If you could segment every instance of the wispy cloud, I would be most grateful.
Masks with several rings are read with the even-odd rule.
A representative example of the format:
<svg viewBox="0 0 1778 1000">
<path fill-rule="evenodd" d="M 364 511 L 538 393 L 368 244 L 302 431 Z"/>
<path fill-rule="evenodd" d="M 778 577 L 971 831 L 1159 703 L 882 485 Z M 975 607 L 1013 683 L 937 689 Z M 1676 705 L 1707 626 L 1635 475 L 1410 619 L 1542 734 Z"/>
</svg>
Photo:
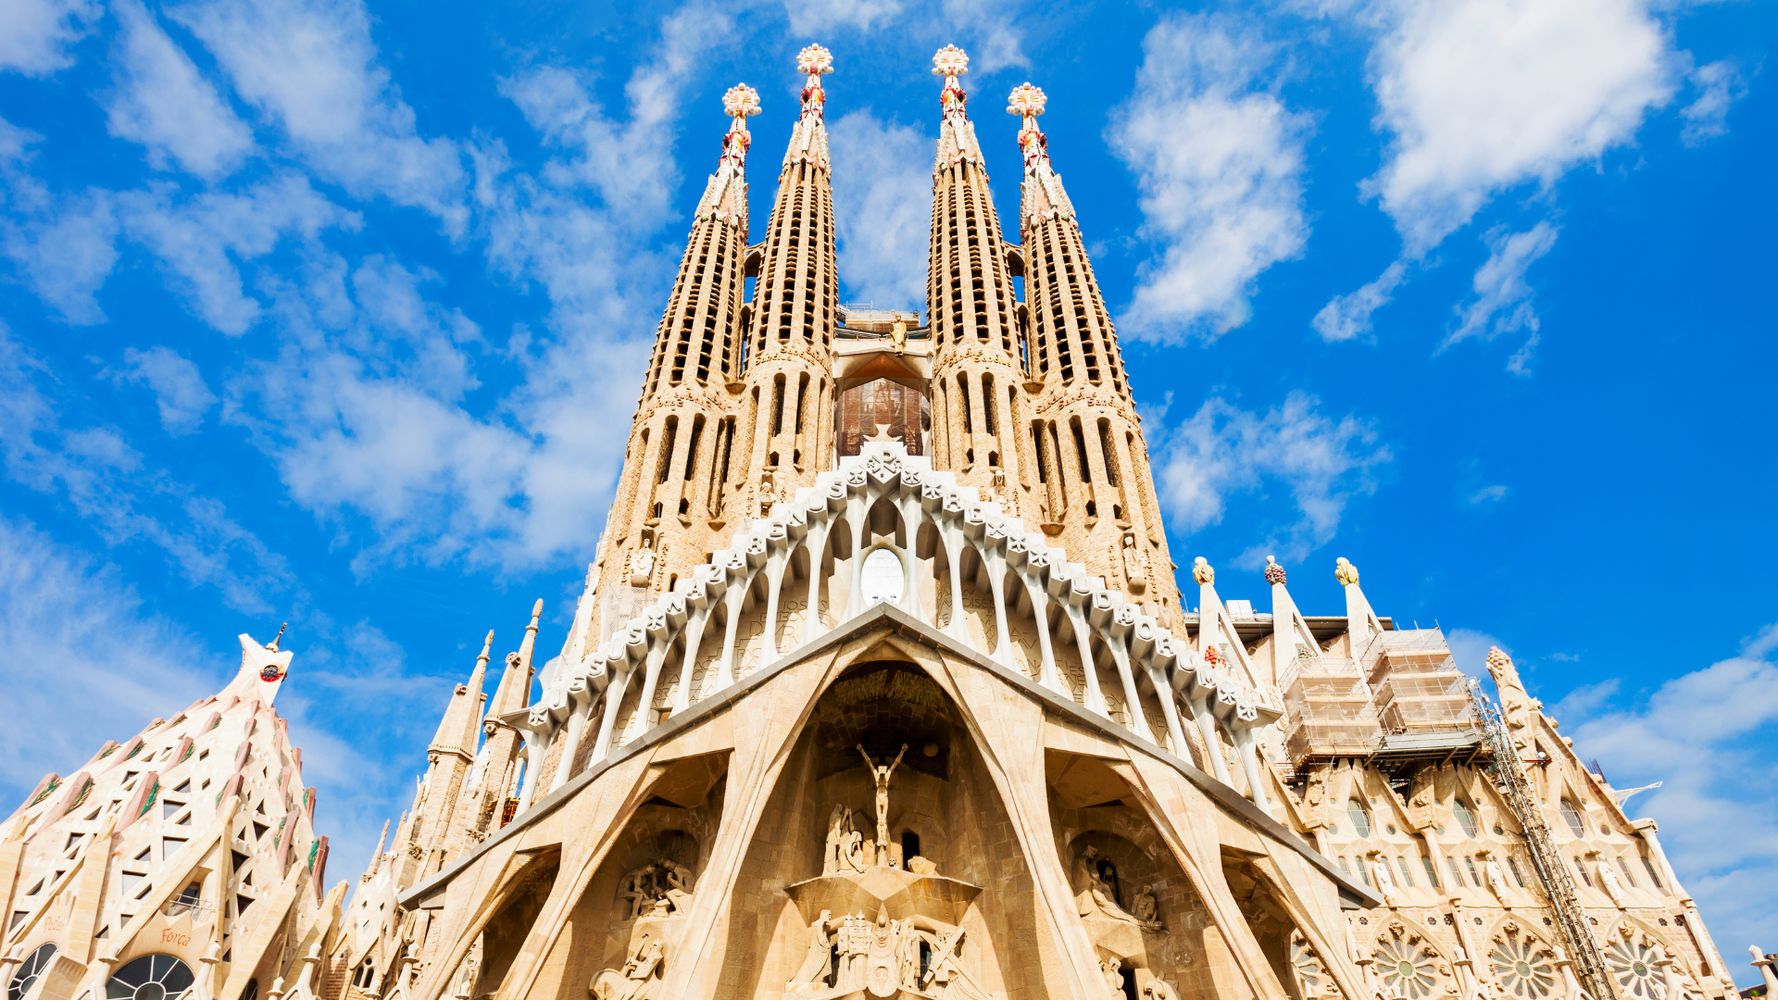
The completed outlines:
<svg viewBox="0 0 1778 1000">
<path fill-rule="evenodd" d="M 33 76 L 46 76 L 71 64 L 70 46 L 86 34 L 101 12 L 99 4 L 90 0 L 10 0 L 0 6 L 0 71 L 10 70 Z"/>
<path fill-rule="evenodd" d="M 1681 139 L 1689 146 L 1697 146 L 1727 133 L 1727 116 L 1732 105 L 1747 93 L 1747 84 L 1736 64 L 1729 60 L 1721 60 L 1696 67 L 1689 76 L 1689 81 L 1697 91 L 1697 97 L 1680 111 L 1685 123 Z"/>
<path fill-rule="evenodd" d="M 1321 412 L 1318 398 L 1294 391 L 1282 404 L 1262 413 L 1244 410 L 1219 397 L 1209 398 L 1191 418 L 1167 430 L 1156 450 L 1155 472 L 1160 500 L 1175 529 L 1188 534 L 1220 521 L 1230 498 L 1276 484 L 1289 492 L 1294 510 L 1275 519 L 1268 537 L 1240 557 L 1253 563 L 1272 551 L 1287 559 L 1299 559 L 1333 539 L 1349 502 L 1376 490 L 1375 470 L 1394 459 L 1368 423 L 1350 415 L 1334 420 Z"/>
<path fill-rule="evenodd" d="M 1177 15 L 1166 18 L 1148 34 L 1134 92 L 1115 112 L 1107 137 L 1136 175 L 1143 219 L 1140 235 L 1156 253 L 1139 271 L 1139 282 L 1120 329 L 1129 336 L 1176 343 L 1192 335 L 1213 338 L 1248 322 L 1256 278 L 1273 264 L 1300 255 L 1310 230 L 1303 208 L 1304 143 L 1310 119 L 1287 109 L 1275 93 L 1277 52 L 1250 23 L 1228 15 Z"/>
<path fill-rule="evenodd" d="M 125 351 L 123 365 L 105 372 L 114 382 L 146 385 L 154 394 L 163 428 L 171 435 L 177 437 L 192 433 L 200 427 L 205 415 L 218 401 L 194 363 L 169 348 L 162 346 L 145 351 L 130 348 Z"/>
<path fill-rule="evenodd" d="M 859 302 L 873 302 L 882 308 L 920 309 L 925 302 L 932 200 L 931 158 L 935 140 L 915 128 L 879 119 L 869 108 L 852 111 L 830 126 L 832 156 L 845 167 L 834 179 L 836 224 L 839 241 L 839 269 L 849 299 Z"/>
<path fill-rule="evenodd" d="M 1659 780 L 1665 785 L 1635 802 L 1659 822 L 1662 842 L 1713 926 L 1736 929 L 1739 941 L 1769 941 L 1778 936 L 1778 916 L 1772 912 L 1766 887 L 1778 882 L 1778 769 L 1771 754 L 1769 734 L 1778 724 L 1778 667 L 1772 660 L 1778 645 L 1778 626 L 1768 626 L 1735 656 L 1677 676 L 1651 691 L 1629 691 L 1615 678 L 1568 695 L 1555 709 L 1578 744 L 1601 762 L 1617 787 L 1632 787 Z"/>
<path fill-rule="evenodd" d="M 1439 346 L 1441 351 L 1471 337 L 1490 340 L 1503 334 L 1528 331 L 1527 340 L 1508 362 L 1508 369 L 1516 374 L 1528 374 L 1530 355 L 1538 341 L 1540 321 L 1532 305 L 1534 291 L 1525 277 L 1530 265 L 1552 250 L 1559 231 L 1547 222 L 1540 222 L 1529 230 L 1518 234 L 1496 229 L 1487 236 L 1491 255 L 1476 271 L 1472 283 L 1476 298 L 1468 304 L 1459 308 L 1457 325 Z"/>
<path fill-rule="evenodd" d="M 213 178 L 231 171 L 253 149 L 252 133 L 201 74 L 189 56 L 172 41 L 145 6 L 135 0 L 116 0 L 111 7 L 122 29 L 118 37 L 113 92 L 107 105 L 110 134 L 147 146 L 152 164 L 161 167 L 174 165 L 199 177 Z"/>
<path fill-rule="evenodd" d="M 1323 307 L 1312 320 L 1312 326 L 1323 339 L 1330 342 L 1354 339 L 1371 332 L 1373 312 L 1392 301 L 1393 293 L 1407 274 L 1406 262 L 1398 260 L 1389 265 L 1378 278 L 1347 295 L 1337 296 Z"/>
</svg>

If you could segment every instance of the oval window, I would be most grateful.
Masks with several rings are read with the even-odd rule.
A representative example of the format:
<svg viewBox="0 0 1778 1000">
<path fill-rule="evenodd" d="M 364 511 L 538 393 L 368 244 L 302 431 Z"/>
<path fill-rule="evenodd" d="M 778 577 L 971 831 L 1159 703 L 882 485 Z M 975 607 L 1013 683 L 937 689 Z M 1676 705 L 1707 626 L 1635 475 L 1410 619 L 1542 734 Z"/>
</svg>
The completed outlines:
<svg viewBox="0 0 1778 1000">
<path fill-rule="evenodd" d="M 1371 826 L 1369 818 L 1364 806 L 1360 800 L 1354 798 L 1349 800 L 1347 808 L 1347 813 L 1350 820 L 1358 837 L 1368 837 L 1371 833 Z"/>
<path fill-rule="evenodd" d="M 107 981 L 106 992 L 107 1000 L 184 1000 L 191 991 L 196 978 L 186 964 L 173 956 L 157 954 L 137 958 L 124 965 Z"/>
<path fill-rule="evenodd" d="M 899 602 L 903 596 L 904 584 L 904 573 L 901 561 L 892 550 L 879 547 L 866 555 L 861 572 L 861 590 L 866 606 L 884 602 Z"/>
<path fill-rule="evenodd" d="M 20 1000 L 31 988 L 35 981 L 53 959 L 57 950 L 55 944 L 44 944 L 33 951 L 20 966 L 8 985 L 7 1000 Z"/>
<path fill-rule="evenodd" d="M 1455 798 L 1453 804 L 1453 811 L 1466 836 L 1470 838 L 1476 838 L 1478 831 L 1478 826 L 1476 817 L 1472 809 L 1460 798 Z"/>
</svg>

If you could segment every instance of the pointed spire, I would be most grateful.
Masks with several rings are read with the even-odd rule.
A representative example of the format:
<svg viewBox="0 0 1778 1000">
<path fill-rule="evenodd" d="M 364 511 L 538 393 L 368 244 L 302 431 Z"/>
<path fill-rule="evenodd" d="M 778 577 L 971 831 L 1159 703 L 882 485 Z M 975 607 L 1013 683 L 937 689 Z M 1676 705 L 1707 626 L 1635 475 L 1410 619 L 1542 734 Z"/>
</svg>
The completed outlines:
<svg viewBox="0 0 1778 1000">
<path fill-rule="evenodd" d="M 1017 137 L 1024 161 L 1021 206 L 1021 231 L 1054 217 L 1070 220 L 1074 219 L 1074 209 L 1064 189 L 1060 178 L 1051 165 L 1047 145 L 1047 136 L 1037 124 L 1037 118 L 1045 112 L 1047 98 L 1042 90 L 1027 81 L 1009 94 L 1008 113 L 1020 116 L 1022 123 Z"/>
<path fill-rule="evenodd" d="M 949 44 L 935 52 L 932 74 L 945 77 L 940 99 L 943 114 L 934 168 L 935 174 L 949 165 L 964 161 L 972 163 L 986 174 L 980 147 L 967 113 L 967 96 L 959 78 L 968 72 L 969 56 L 955 44 Z"/>
<path fill-rule="evenodd" d="M 1360 658 L 1373 639 L 1383 631 L 1380 621 L 1359 585 L 1359 573 L 1355 566 L 1344 557 L 1338 557 L 1336 563 L 1336 579 L 1345 591 L 1352 656 Z"/>
<path fill-rule="evenodd" d="M 534 672 L 532 668 L 535 640 L 544 602 L 539 598 L 535 603 L 530 621 L 519 650 L 507 655 L 505 668 L 501 673 L 496 692 L 489 704 L 485 715 L 486 731 L 492 732 L 491 724 L 501 715 L 525 707 L 529 702 L 531 683 Z"/>
<path fill-rule="evenodd" d="M 833 72 L 833 60 L 831 52 L 821 45 L 811 44 L 797 54 L 797 70 L 807 77 L 801 93 L 801 110 L 783 165 L 788 167 L 799 160 L 806 160 L 819 169 L 829 172 L 830 164 L 824 114 L 826 96 L 821 81 L 823 75 Z"/>
<path fill-rule="evenodd" d="M 731 126 L 722 139 L 722 152 L 716 172 L 710 178 L 694 215 L 697 220 L 715 219 L 744 231 L 747 227 L 747 210 L 745 161 L 753 139 L 746 127 L 746 118 L 760 113 L 761 107 L 757 91 L 743 83 L 730 88 L 723 96 L 723 109 L 731 117 Z"/>
<path fill-rule="evenodd" d="M 485 673 L 494 632 L 489 630 L 469 682 L 456 688 L 429 749 L 430 754 L 451 753 L 459 755 L 466 760 L 473 759 L 478 743 L 477 734 Z"/>
</svg>

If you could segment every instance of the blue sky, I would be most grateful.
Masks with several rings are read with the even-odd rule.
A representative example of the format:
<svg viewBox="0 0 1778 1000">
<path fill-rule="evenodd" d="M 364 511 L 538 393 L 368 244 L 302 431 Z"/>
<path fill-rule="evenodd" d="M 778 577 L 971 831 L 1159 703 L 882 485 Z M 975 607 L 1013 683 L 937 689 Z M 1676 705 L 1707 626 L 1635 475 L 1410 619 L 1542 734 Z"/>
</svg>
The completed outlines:
<svg viewBox="0 0 1778 1000">
<path fill-rule="evenodd" d="M 828 86 L 845 299 L 920 307 L 939 81 L 928 73 L 933 49 L 955 41 L 974 57 L 966 84 L 1004 222 L 1017 219 L 1017 120 L 1002 113 L 1007 91 L 1028 79 L 1049 93 L 1045 126 L 1119 324 L 1180 564 L 1202 554 L 1219 567 L 1225 597 L 1263 599 L 1263 555 L 1277 553 L 1306 612 L 1340 613 L 1333 558 L 1351 557 L 1381 613 L 1450 629 L 1466 667 L 1497 641 L 1617 786 L 1667 782 L 1641 798 L 1740 979 L 1745 944 L 1778 942 L 1765 888 L 1778 880 L 1778 669 L 1772 434 L 1775 101 L 1766 62 L 1778 35 L 1770 5 L 1629 0 L 1334 0 L 1188 8 L 889 0 L 631 5 L 310 0 L 9 0 L 0 13 L 0 616 L 15 721 L 0 734 L 0 789 L 12 795 L 218 686 L 234 667 L 238 631 L 266 638 L 288 619 L 295 674 L 282 695 L 344 877 L 363 865 L 383 819 L 404 807 L 439 710 L 491 627 L 498 654 L 517 645 L 532 599 L 545 598 L 544 656 L 558 648 L 603 521 L 646 353 L 698 192 L 718 153 L 721 91 L 741 80 L 760 89 L 751 195 L 758 238 L 796 104 L 795 50 L 819 40 L 836 54 Z"/>
</svg>

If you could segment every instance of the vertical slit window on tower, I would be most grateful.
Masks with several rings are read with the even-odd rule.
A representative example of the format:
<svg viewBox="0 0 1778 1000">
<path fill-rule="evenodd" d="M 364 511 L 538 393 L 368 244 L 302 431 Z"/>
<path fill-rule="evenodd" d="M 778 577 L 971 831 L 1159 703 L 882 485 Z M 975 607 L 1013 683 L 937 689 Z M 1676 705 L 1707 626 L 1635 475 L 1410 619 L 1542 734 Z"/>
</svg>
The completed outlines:
<svg viewBox="0 0 1778 1000">
<path fill-rule="evenodd" d="M 671 461 L 675 440 L 677 424 L 677 417 L 669 417 L 666 423 L 661 445 L 659 464 L 656 481 L 662 483 L 666 482 L 670 474 Z"/>
<path fill-rule="evenodd" d="M 962 412 L 963 428 L 966 434 L 973 433 L 970 394 L 966 376 L 959 373 L 958 382 Z"/>
<path fill-rule="evenodd" d="M 1062 463 L 1062 453 L 1059 438 L 1059 433 L 1055 422 L 1051 420 L 1049 424 L 1050 440 L 1052 448 L 1051 453 L 1055 460 L 1057 468 L 1057 482 L 1062 486 L 1061 495 L 1061 501 L 1065 509 L 1067 503 L 1066 478 Z"/>
<path fill-rule="evenodd" d="M 805 373 L 800 377 L 797 393 L 796 406 L 794 418 L 794 432 L 799 434 L 803 431 L 805 398 L 809 382 L 809 375 Z"/>
<path fill-rule="evenodd" d="M 774 377 L 773 386 L 773 394 L 771 404 L 773 414 L 771 428 L 772 437 L 782 433 L 785 386 L 785 377 L 782 373 Z"/>
<path fill-rule="evenodd" d="M 1103 419 L 1099 421 L 1099 434 L 1107 480 L 1110 485 L 1115 487 L 1120 485 L 1120 481 L 1110 435 L 1109 422 Z"/>
<path fill-rule="evenodd" d="M 1081 482 L 1090 482 L 1090 469 L 1085 441 L 1082 427 L 1078 418 L 1074 418 L 1071 422 L 1071 429 L 1076 447 Z"/>
<path fill-rule="evenodd" d="M 1048 473 L 1044 445 L 1042 437 L 1042 421 L 1034 421 L 1031 427 L 1039 483 L 1048 483 Z"/>
<path fill-rule="evenodd" d="M 993 379 L 991 374 L 984 374 L 982 378 L 983 384 L 984 412 L 985 432 L 991 435 L 997 434 L 996 407 L 996 402 L 993 391 Z"/>
<path fill-rule="evenodd" d="M 688 444 L 688 453 L 682 479 L 689 482 L 692 478 L 696 465 L 701 436 L 705 423 L 705 416 L 699 415 L 694 418 L 694 422 Z"/>
</svg>

